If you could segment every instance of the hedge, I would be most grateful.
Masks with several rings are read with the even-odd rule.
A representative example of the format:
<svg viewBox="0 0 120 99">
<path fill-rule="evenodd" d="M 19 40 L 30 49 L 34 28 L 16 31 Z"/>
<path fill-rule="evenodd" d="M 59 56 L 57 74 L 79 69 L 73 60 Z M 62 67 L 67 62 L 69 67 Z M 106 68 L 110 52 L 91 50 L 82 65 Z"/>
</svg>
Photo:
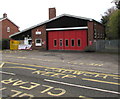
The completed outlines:
<svg viewBox="0 0 120 99">
<path fill-rule="evenodd" d="M 0 40 L 0 49 L 4 50 L 5 49 L 10 49 L 10 40 L 8 39 L 4 39 Z"/>
</svg>

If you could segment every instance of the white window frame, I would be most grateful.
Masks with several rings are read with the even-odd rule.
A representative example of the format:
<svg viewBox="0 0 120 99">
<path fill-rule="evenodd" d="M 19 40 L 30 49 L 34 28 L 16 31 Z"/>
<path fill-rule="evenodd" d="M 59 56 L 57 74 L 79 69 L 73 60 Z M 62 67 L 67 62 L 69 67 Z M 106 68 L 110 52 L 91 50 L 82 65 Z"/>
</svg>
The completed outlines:
<svg viewBox="0 0 120 99">
<path fill-rule="evenodd" d="M 35 40 L 35 46 L 42 46 L 42 39 L 38 38 L 36 39 Z M 37 40 L 40 40 L 40 43 L 37 43 Z"/>
<path fill-rule="evenodd" d="M 10 27 L 7 27 L 7 32 L 10 32 Z"/>
<path fill-rule="evenodd" d="M 38 30 L 34 33 L 37 35 L 43 34 L 41 32 L 41 31 Z"/>
</svg>

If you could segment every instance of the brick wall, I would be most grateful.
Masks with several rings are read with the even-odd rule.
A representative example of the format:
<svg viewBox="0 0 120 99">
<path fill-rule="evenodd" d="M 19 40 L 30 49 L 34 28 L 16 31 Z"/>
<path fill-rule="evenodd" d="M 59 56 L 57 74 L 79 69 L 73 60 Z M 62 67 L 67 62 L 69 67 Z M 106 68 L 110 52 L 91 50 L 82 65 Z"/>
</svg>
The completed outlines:
<svg viewBox="0 0 120 99">
<path fill-rule="evenodd" d="M 97 22 L 94 22 L 94 30 L 97 30 L 93 32 L 96 32 L 96 34 L 94 34 L 94 39 L 98 40 L 99 38 L 99 40 L 104 39 L 105 39 L 105 30 L 104 26 Z M 96 37 L 95 38 L 95 36 L 96 36 Z"/>
<path fill-rule="evenodd" d="M 88 44 L 89 42 L 89 41 L 93 41 L 99 39 L 105 39 L 105 29 L 103 25 L 97 22 L 93 21 L 88 21 Z M 95 32 L 96 32 L 96 33 L 95 34 Z M 95 36 L 96 36 L 96 37 L 95 38 Z"/>
<path fill-rule="evenodd" d="M 56 17 L 56 9 L 54 8 L 49 8 L 49 19 L 51 19 L 55 17 Z"/>
<path fill-rule="evenodd" d="M 89 41 L 93 41 L 93 34 L 94 32 L 93 21 L 88 21 L 88 43 L 89 45 Z"/>
<path fill-rule="evenodd" d="M 2 38 L 7 39 L 9 39 L 9 36 L 17 32 L 19 32 L 19 28 L 10 21 L 7 19 L 6 19 L 2 21 Z M 10 32 L 7 32 L 7 27 L 10 27 Z"/>
<path fill-rule="evenodd" d="M 31 31 L 32 33 L 32 49 L 39 49 L 37 50 L 42 49 L 46 50 L 46 27 L 47 26 L 43 25 L 41 26 L 40 26 L 36 28 Z M 36 43 L 36 39 L 42 39 L 42 42 L 45 43 L 41 45 L 43 46 L 36 46 L 35 43 Z M 37 31 L 41 32 L 41 34 L 36 34 L 36 30 Z"/>
</svg>

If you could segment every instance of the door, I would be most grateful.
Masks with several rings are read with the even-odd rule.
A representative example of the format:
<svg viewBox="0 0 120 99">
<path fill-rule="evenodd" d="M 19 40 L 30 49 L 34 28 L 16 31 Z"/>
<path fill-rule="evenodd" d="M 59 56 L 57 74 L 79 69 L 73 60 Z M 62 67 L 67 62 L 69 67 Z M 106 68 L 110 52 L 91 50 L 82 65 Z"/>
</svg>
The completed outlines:
<svg viewBox="0 0 120 99">
<path fill-rule="evenodd" d="M 52 31 L 48 32 L 48 50 L 84 50 L 87 45 L 87 30 L 69 30 L 67 31 Z"/>
</svg>

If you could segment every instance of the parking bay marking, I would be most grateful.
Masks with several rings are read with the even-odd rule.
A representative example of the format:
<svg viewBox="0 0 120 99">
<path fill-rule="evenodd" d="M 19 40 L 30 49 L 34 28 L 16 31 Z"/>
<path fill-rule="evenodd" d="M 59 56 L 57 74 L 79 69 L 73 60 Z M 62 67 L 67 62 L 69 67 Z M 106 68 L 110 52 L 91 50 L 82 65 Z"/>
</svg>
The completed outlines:
<svg viewBox="0 0 120 99">
<path fill-rule="evenodd" d="M 66 85 L 75 87 L 88 89 L 93 90 L 104 92 L 116 94 L 120 94 L 119 92 L 107 90 L 101 89 L 90 87 L 79 85 L 72 84 L 64 82 L 54 81 L 55 80 L 44 79 L 44 81 L 55 83 L 62 84 L 62 85 Z"/>
</svg>

